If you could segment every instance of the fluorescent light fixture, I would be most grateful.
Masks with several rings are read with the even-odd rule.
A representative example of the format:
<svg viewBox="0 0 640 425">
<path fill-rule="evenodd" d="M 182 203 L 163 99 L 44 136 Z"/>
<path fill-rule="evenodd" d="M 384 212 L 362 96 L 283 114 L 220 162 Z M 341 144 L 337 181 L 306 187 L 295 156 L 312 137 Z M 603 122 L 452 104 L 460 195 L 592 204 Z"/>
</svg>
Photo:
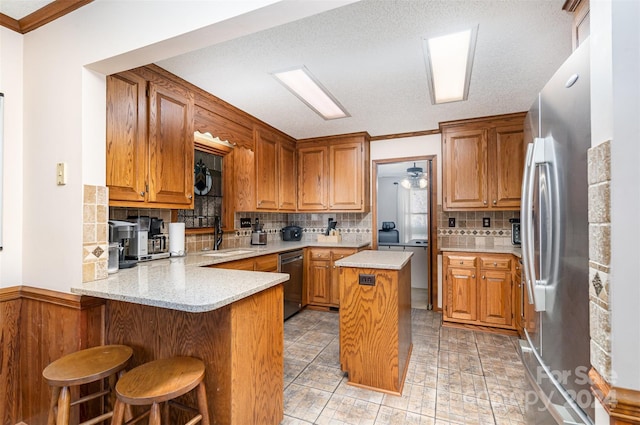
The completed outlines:
<svg viewBox="0 0 640 425">
<path fill-rule="evenodd" d="M 425 53 L 427 71 L 429 82 L 431 99 L 433 104 L 437 104 L 465 100 L 467 99 L 477 33 L 477 26 L 472 29 L 432 38 L 423 39 L 423 46 Z"/>
<path fill-rule="evenodd" d="M 338 119 L 350 116 L 346 110 L 339 103 L 312 75 L 304 66 L 295 68 L 272 73 L 272 75 L 303 102 L 326 120 Z"/>
</svg>

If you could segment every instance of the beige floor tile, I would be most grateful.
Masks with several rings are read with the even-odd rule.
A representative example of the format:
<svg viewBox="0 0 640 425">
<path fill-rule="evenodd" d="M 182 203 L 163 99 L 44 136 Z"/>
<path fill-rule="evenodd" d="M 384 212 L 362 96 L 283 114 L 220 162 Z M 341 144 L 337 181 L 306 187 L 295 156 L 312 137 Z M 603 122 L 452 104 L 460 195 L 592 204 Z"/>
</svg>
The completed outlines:
<svg viewBox="0 0 640 425">
<path fill-rule="evenodd" d="M 313 423 L 317 419 L 329 400 L 332 394 L 329 392 L 291 383 L 284 392 L 284 414 L 289 417 L 299 419 Z"/>
<path fill-rule="evenodd" d="M 434 418 L 407 411 L 401 409 L 397 409 L 387 406 L 381 406 L 376 420 L 374 425 L 432 425 L 436 422 Z"/>
<path fill-rule="evenodd" d="M 340 384 L 336 389 L 334 394 L 344 396 L 361 400 L 374 403 L 380 405 L 384 396 L 384 393 L 350 385 L 348 383 L 348 377 L 344 377 Z"/>
<path fill-rule="evenodd" d="M 293 382 L 295 384 L 301 385 L 333 393 L 336 389 L 344 377 L 344 373 L 339 369 L 313 363 L 303 370 Z"/>
<path fill-rule="evenodd" d="M 297 342 L 292 344 L 285 350 L 284 355 L 285 358 L 291 358 L 297 360 L 304 361 L 308 363 L 312 362 L 316 357 L 323 349 L 323 347 L 305 344 L 302 344 Z"/>
<path fill-rule="evenodd" d="M 336 334 L 322 332 L 317 330 L 317 328 L 307 332 L 299 338 L 296 342 L 311 345 L 320 346 L 324 348 L 336 338 Z"/>
<path fill-rule="evenodd" d="M 378 403 L 370 402 L 337 394 L 333 394 L 331 398 L 316 421 L 316 424 L 325 425 L 374 425 L 380 406 Z"/>
<path fill-rule="evenodd" d="M 284 382 L 285 388 L 298 377 L 299 374 L 308 366 L 308 362 L 285 357 L 284 362 Z"/>
</svg>

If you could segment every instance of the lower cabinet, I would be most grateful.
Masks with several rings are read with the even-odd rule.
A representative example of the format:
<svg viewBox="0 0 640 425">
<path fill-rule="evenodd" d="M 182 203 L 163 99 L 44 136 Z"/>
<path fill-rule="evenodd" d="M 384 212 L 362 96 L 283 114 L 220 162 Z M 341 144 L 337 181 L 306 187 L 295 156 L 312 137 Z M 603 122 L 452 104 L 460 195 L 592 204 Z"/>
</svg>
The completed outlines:
<svg viewBox="0 0 640 425">
<path fill-rule="evenodd" d="M 352 248 L 308 248 L 305 257 L 307 260 L 305 281 L 307 284 L 307 294 L 308 304 L 326 307 L 334 307 L 338 308 L 340 304 L 339 293 L 339 271 L 335 265 L 335 261 L 356 253 L 359 250 Z"/>
<path fill-rule="evenodd" d="M 209 266 L 209 267 L 239 270 L 271 272 L 277 272 L 278 268 L 278 254 L 268 254 L 270 255 L 265 255 L 238 260 L 226 262 Z"/>
<path fill-rule="evenodd" d="M 445 272 L 444 287 L 445 304 L 443 314 L 443 321 L 508 329 L 516 329 L 517 324 L 515 319 L 516 315 L 514 309 L 520 298 L 515 296 L 519 292 L 514 284 L 517 263 L 515 257 L 509 254 L 445 253 L 443 257 L 443 268 Z"/>
</svg>

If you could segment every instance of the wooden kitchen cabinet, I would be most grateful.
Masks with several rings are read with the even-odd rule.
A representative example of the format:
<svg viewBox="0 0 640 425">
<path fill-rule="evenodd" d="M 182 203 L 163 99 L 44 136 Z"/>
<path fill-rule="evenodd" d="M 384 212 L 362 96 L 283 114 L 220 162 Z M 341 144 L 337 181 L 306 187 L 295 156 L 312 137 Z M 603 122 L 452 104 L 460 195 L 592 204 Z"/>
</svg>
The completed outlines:
<svg viewBox="0 0 640 425">
<path fill-rule="evenodd" d="M 352 248 L 308 248 L 305 258 L 307 259 L 306 278 L 309 304 L 328 307 L 339 307 L 340 303 L 339 276 L 339 269 L 335 266 L 335 262 L 345 257 L 356 253 L 359 250 Z"/>
<path fill-rule="evenodd" d="M 219 268 L 250 271 L 278 272 L 278 254 L 269 254 L 260 256 L 225 262 L 208 266 L 214 268 Z"/>
<path fill-rule="evenodd" d="M 121 206 L 173 208 L 189 209 L 193 207 L 193 157 L 194 151 L 193 128 L 193 95 L 187 89 L 155 72 L 153 68 L 143 67 L 107 77 L 107 167 L 106 183 L 109 188 L 110 206 Z"/>
<path fill-rule="evenodd" d="M 508 254 L 443 253 L 443 268 L 445 272 L 444 287 L 445 304 L 443 318 L 444 322 L 450 322 L 508 329 L 517 329 L 514 320 L 515 296 L 516 292 L 514 286 L 515 261 L 513 256 Z"/>
<path fill-rule="evenodd" d="M 256 179 L 256 208 L 260 210 L 283 211 L 296 211 L 296 165 L 295 144 L 267 131 L 256 131 L 255 141 L 256 145 L 256 155 L 255 159 Z"/>
<path fill-rule="evenodd" d="M 525 113 L 520 113 L 502 116 L 441 123 L 443 142 L 443 172 L 444 210 L 518 210 L 520 206 L 520 197 L 525 150 L 523 125 Z"/>
<path fill-rule="evenodd" d="M 299 211 L 354 211 L 367 212 L 369 208 L 369 161 L 370 157 L 369 136 L 366 132 L 353 134 L 311 139 L 298 140 L 298 202 L 297 206 Z"/>
</svg>

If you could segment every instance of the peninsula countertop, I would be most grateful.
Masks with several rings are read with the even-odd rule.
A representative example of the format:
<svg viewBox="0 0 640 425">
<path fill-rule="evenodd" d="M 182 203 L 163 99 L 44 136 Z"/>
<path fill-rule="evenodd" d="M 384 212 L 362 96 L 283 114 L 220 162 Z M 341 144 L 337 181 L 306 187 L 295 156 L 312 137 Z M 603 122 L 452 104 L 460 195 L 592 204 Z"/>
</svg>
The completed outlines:
<svg viewBox="0 0 640 425">
<path fill-rule="evenodd" d="M 406 251 L 387 251 L 365 250 L 344 258 L 335 262 L 335 265 L 341 267 L 347 267 L 394 270 L 400 270 L 408 263 L 413 253 Z"/>
<path fill-rule="evenodd" d="M 232 248 L 216 251 L 206 251 L 191 253 L 183 257 L 173 257 L 166 259 L 142 262 L 129 269 L 122 269 L 105 279 L 78 284 L 71 287 L 71 293 L 118 301 L 122 301 L 189 312 L 202 312 L 215 310 L 289 280 L 289 275 L 281 273 L 246 271 L 206 267 L 225 262 L 288 251 L 308 247 L 344 247 L 361 248 L 370 244 L 363 242 L 326 244 L 313 242 L 281 242 L 263 246 L 255 246 Z"/>
</svg>

